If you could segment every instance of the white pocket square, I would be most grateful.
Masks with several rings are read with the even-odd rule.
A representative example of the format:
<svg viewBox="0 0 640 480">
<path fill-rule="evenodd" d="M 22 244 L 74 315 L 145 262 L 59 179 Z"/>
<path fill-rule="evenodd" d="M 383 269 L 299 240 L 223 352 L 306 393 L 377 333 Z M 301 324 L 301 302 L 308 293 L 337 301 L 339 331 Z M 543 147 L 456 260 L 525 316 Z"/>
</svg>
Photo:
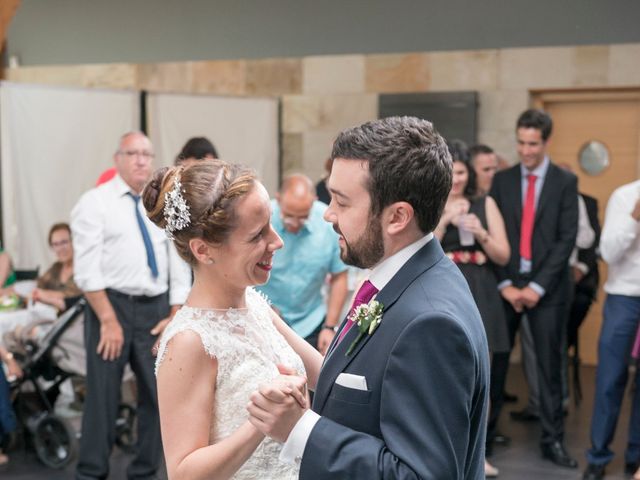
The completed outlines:
<svg viewBox="0 0 640 480">
<path fill-rule="evenodd" d="M 359 390 L 368 391 L 366 377 L 347 373 L 340 373 L 335 382 L 335 383 L 344 387 Z"/>
</svg>

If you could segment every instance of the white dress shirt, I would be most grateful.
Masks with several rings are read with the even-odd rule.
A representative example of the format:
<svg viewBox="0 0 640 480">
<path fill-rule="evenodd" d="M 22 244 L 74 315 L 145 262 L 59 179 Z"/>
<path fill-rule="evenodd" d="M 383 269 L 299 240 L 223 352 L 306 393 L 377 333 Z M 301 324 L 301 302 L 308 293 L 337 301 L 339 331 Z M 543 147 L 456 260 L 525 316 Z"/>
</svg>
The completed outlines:
<svg viewBox="0 0 640 480">
<path fill-rule="evenodd" d="M 141 201 L 137 204 L 152 241 L 159 275 L 154 278 L 147 263 L 147 254 L 134 209 L 134 200 L 127 194 L 132 190 L 118 174 L 110 181 L 84 193 L 71 212 L 74 254 L 74 279 L 79 288 L 86 292 L 98 291 L 110 288 L 131 295 L 157 296 L 167 291 L 170 285 L 169 300 L 171 305 L 183 304 L 190 289 L 191 275 L 189 267 L 178 255 L 172 242 L 166 237 L 165 233 L 148 219 Z"/>
<path fill-rule="evenodd" d="M 386 259 L 372 269 L 369 280 L 379 291 L 383 289 L 407 261 L 433 238 L 433 232 L 429 234 L 402 249 Z M 303 415 L 296 424 L 290 433 L 280 453 L 280 460 L 289 463 L 297 462 L 301 461 L 308 439 L 313 429 L 320 417 L 317 413 L 309 409 Z"/>
<path fill-rule="evenodd" d="M 595 233 L 590 223 L 586 205 L 582 196 L 578 194 L 578 228 L 576 242 L 576 246 L 573 250 L 569 259 L 569 264 L 578 268 L 586 275 L 589 269 L 587 265 L 581 262 L 578 262 L 578 249 L 586 249 L 591 247 L 595 240 Z"/>
<path fill-rule="evenodd" d="M 631 215 L 635 205 L 640 197 L 640 181 L 636 181 L 616 189 L 611 196 L 607 205 L 604 224 L 600 241 L 600 251 L 603 258 L 608 264 L 608 276 L 604 288 L 607 293 L 630 296 L 640 296 L 640 222 L 635 220 Z"/>
</svg>

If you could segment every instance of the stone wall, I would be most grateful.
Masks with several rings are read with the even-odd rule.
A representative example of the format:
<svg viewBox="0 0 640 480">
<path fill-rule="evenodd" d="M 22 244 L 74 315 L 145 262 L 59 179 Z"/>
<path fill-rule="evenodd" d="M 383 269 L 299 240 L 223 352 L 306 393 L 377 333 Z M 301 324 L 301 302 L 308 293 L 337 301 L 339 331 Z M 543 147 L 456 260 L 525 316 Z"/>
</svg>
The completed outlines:
<svg viewBox="0 0 640 480">
<path fill-rule="evenodd" d="M 9 81 L 102 88 L 142 89 L 153 92 L 173 92 L 241 96 L 276 96 L 282 99 L 282 153 L 284 170 L 303 170 L 314 178 L 319 178 L 333 138 L 341 129 L 376 117 L 379 93 L 413 93 L 475 90 L 479 92 L 479 141 L 490 145 L 510 161 L 515 161 L 514 125 L 517 115 L 529 106 L 531 91 L 554 89 L 640 87 L 640 43 L 594 46 L 492 49 L 487 50 L 371 55 L 318 56 L 295 58 L 143 64 L 110 64 L 34 67 L 23 67 L 6 70 Z"/>
</svg>

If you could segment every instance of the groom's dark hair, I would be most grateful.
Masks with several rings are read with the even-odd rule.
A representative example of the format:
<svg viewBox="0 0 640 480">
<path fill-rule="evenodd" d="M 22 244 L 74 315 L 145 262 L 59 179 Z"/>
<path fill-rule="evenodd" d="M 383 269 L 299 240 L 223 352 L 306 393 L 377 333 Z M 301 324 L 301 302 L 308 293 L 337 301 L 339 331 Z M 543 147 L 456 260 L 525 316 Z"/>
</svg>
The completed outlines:
<svg viewBox="0 0 640 480">
<path fill-rule="evenodd" d="M 445 140 L 434 128 L 431 122 L 413 117 L 391 117 L 368 122 L 360 126 L 351 128 L 340 133 L 333 145 L 332 158 L 337 158 L 367 161 L 370 175 L 367 187 L 371 198 L 371 216 L 378 216 L 386 206 L 399 201 L 405 201 L 412 205 L 420 229 L 425 233 L 433 231 L 438 223 L 452 185 L 452 160 Z"/>
</svg>

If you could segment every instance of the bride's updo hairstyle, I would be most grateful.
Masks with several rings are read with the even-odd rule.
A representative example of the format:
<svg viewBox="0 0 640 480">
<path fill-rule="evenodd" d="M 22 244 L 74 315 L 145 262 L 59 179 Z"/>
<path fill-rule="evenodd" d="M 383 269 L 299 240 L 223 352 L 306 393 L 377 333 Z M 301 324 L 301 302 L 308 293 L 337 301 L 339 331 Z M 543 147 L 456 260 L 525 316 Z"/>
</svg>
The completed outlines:
<svg viewBox="0 0 640 480">
<path fill-rule="evenodd" d="M 164 230 L 173 241 L 180 256 L 193 267 L 198 264 L 189 247 L 189 241 L 194 238 L 200 238 L 212 244 L 223 244 L 236 226 L 236 218 L 235 205 L 239 199 L 251 191 L 254 187 L 256 180 L 256 172 L 246 167 L 228 163 L 221 160 L 205 160 L 186 167 L 166 167 L 156 170 L 142 193 L 143 204 L 151 221 Z"/>
</svg>

